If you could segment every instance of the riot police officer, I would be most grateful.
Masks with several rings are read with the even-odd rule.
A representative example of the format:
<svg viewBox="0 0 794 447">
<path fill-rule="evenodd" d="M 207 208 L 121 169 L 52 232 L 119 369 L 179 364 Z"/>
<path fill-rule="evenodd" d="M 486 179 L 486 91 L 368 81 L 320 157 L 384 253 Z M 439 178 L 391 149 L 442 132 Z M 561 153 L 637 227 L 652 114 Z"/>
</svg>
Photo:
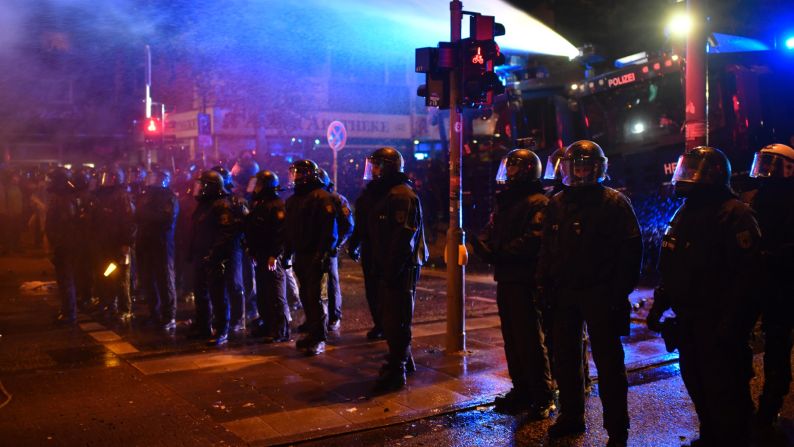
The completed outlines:
<svg viewBox="0 0 794 447">
<path fill-rule="evenodd" d="M 753 302 L 753 291 L 760 235 L 752 210 L 735 196 L 730 187 L 731 166 L 722 151 L 709 147 L 697 147 L 680 157 L 672 180 L 675 194 L 686 199 L 672 219 L 663 239 L 659 262 L 661 277 L 647 321 L 649 329 L 662 332 L 670 350 L 677 345 L 682 378 L 693 402 L 700 422 L 700 439 L 693 444 L 701 446 L 749 446 L 749 428 L 753 407 L 749 384 L 752 373 L 752 354 L 748 342 L 757 315 Z M 659 323 L 663 313 L 668 307 L 673 309 L 677 319 Z"/>
<path fill-rule="evenodd" d="M 76 323 L 76 315 L 77 309 L 75 283 L 76 255 L 80 239 L 74 236 L 79 227 L 78 205 L 76 193 L 69 170 L 59 167 L 50 172 L 48 189 L 49 197 L 45 229 L 52 253 L 51 260 L 55 268 L 58 290 L 61 302 L 61 309 L 57 319 L 57 323 L 70 324 Z"/>
<path fill-rule="evenodd" d="M 358 224 L 367 226 L 366 232 L 371 251 L 371 270 L 377 281 L 377 298 L 380 303 L 381 320 L 389 351 L 387 363 L 383 367 L 373 390 L 377 393 L 401 389 L 406 383 L 406 363 L 412 363 L 411 354 L 412 322 L 416 287 L 421 267 L 429 257 L 424 237 L 421 203 L 408 178 L 404 173 L 404 162 L 401 154 L 395 148 L 383 147 L 373 152 L 366 160 L 364 179 L 369 180 L 372 188 L 372 202 L 366 216 L 366 221 Z"/>
<path fill-rule="evenodd" d="M 320 167 L 320 177 L 325 189 L 330 193 L 335 205 L 335 223 L 337 230 L 337 241 L 331 253 L 327 283 L 328 309 L 329 314 L 328 329 L 334 331 L 340 329 L 342 314 L 342 297 L 339 279 L 338 260 L 337 254 L 340 247 L 344 245 L 354 230 L 354 218 L 347 198 L 335 191 L 334 184 L 325 170 Z"/>
<path fill-rule="evenodd" d="M 244 267 L 243 232 L 238 230 L 235 237 L 230 259 L 225 268 L 225 281 L 231 307 L 231 330 L 236 333 L 245 331 L 246 305 L 246 294 L 243 275 Z M 225 190 L 229 193 L 228 198 L 236 222 L 243 222 L 249 211 L 244 197 L 234 193 L 235 186 L 231 174 L 221 165 L 211 168 L 220 174 L 223 179 Z M 250 263 L 250 259 L 246 260 Z"/>
<path fill-rule="evenodd" d="M 792 318 L 794 318 L 794 288 L 788 276 L 794 269 L 794 148 L 781 144 L 771 144 L 756 153 L 751 169 L 750 176 L 759 180 L 759 187 L 752 196 L 750 204 L 756 213 L 762 236 L 761 243 L 763 274 L 760 282 L 763 286 L 761 295 L 762 327 L 765 337 L 764 372 L 764 384 L 756 417 L 761 428 L 768 432 L 776 422 L 791 381 Z"/>
<path fill-rule="evenodd" d="M 565 188 L 565 186 L 562 181 L 561 164 L 566 148 L 561 147 L 556 149 L 548 156 L 543 178 L 546 182 L 547 197 L 551 198 Z M 541 302 L 542 310 L 542 319 L 543 329 L 545 336 L 545 345 L 547 349 L 549 361 L 553 361 L 554 346 L 553 333 L 553 308 L 552 303 Z M 586 326 L 583 332 L 582 362 L 583 374 L 585 381 L 585 392 L 589 393 L 592 388 L 592 382 L 590 376 L 588 354 L 588 340 Z"/>
<path fill-rule="evenodd" d="M 286 260 L 294 253 L 294 266 L 300 286 L 299 294 L 305 312 L 307 335 L 296 342 L 296 347 L 309 355 L 317 355 L 324 352 L 327 335 L 328 314 L 321 297 L 321 286 L 323 275 L 329 272 L 331 254 L 337 243 L 336 224 L 336 208 L 331 194 L 324 189 L 320 178 L 319 167 L 312 160 L 297 160 L 289 168 L 290 184 L 294 186 L 294 193 L 286 202 Z"/>
<path fill-rule="evenodd" d="M 75 285 L 78 303 L 78 307 L 88 311 L 94 304 L 93 299 L 93 289 L 94 279 L 100 267 L 96 265 L 96 248 L 94 244 L 77 244 L 75 254 L 76 259 L 75 268 Z M 78 225 L 76 229 L 76 238 L 80 240 L 88 240 L 93 237 L 91 225 L 91 211 L 94 204 L 92 184 L 95 180 L 90 169 L 78 168 L 72 174 L 72 181 L 76 195 Z"/>
<path fill-rule="evenodd" d="M 355 201 L 354 214 L 354 221 L 358 223 L 354 228 L 347 244 L 348 255 L 356 262 L 361 261 L 362 271 L 364 278 L 365 295 L 373 323 L 373 327 L 365 334 L 369 340 L 376 340 L 383 339 L 383 329 L 380 310 L 380 301 L 377 296 L 378 280 L 375 274 L 370 236 L 367 232 L 369 211 L 380 193 L 380 182 L 374 182 L 370 181 Z"/>
<path fill-rule="evenodd" d="M 146 186 L 140 194 L 136 211 L 136 220 L 138 227 L 138 236 L 136 245 L 139 285 L 149 305 L 151 319 L 154 324 L 161 325 L 164 330 L 174 330 L 176 326 L 176 296 L 174 263 L 175 249 L 174 233 L 179 209 L 178 199 L 170 188 L 171 174 L 167 169 L 155 168 L 146 177 Z"/>
<path fill-rule="evenodd" d="M 256 286 L 261 333 L 265 335 L 265 342 L 279 342 L 288 341 L 290 336 L 289 323 L 290 319 L 286 293 L 286 284 L 283 265 L 285 221 L 286 217 L 285 203 L 279 196 L 280 187 L 277 175 L 270 171 L 265 170 L 257 173 L 250 181 L 247 189 L 252 198 L 251 211 L 246 220 L 246 239 L 249 252 L 255 262 Z"/>
<path fill-rule="evenodd" d="M 252 200 L 252 194 L 248 190 L 249 185 L 260 170 L 258 164 L 254 159 L 250 157 L 250 153 L 246 153 L 244 156 L 237 160 L 232 167 L 230 172 L 234 188 L 232 192 L 241 199 L 246 199 L 243 203 L 247 206 L 248 201 Z M 242 267 L 242 276 L 244 289 L 246 318 L 254 321 L 258 315 L 256 288 L 254 265 L 249 253 L 243 250 Z"/>
<path fill-rule="evenodd" d="M 233 257 L 240 231 L 240 223 L 236 218 L 223 177 L 216 171 L 210 170 L 202 173 L 198 187 L 195 193 L 198 203 L 192 218 L 190 249 L 189 258 L 193 263 L 195 269 L 194 280 L 194 291 L 196 311 L 196 321 L 193 328 L 193 336 L 199 338 L 210 338 L 210 344 L 221 345 L 227 343 L 230 327 L 230 305 L 226 289 L 225 275 Z M 213 340 L 210 324 L 210 316 L 215 335 Z"/>
<path fill-rule="evenodd" d="M 561 414 L 549 431 L 551 438 L 585 432 L 585 404 L 582 352 L 583 324 L 587 324 L 594 358 L 599 375 L 599 390 L 603 408 L 604 425 L 609 435 L 609 446 L 625 445 L 628 437 L 629 419 L 627 404 L 628 387 L 621 336 L 628 335 L 630 326 L 630 305 L 628 296 L 638 281 L 642 256 L 642 244 L 638 223 L 629 200 L 619 192 L 603 185 L 607 172 L 607 160 L 600 145 L 583 139 L 568 146 L 561 161 L 562 182 L 566 187 L 549 201 L 545 218 L 540 262 L 538 268 L 538 282 L 546 299 L 553 307 L 554 375 L 558 385 Z"/>
<path fill-rule="evenodd" d="M 130 286 L 130 270 L 132 259 L 132 248 L 136 235 L 136 229 L 134 217 L 135 209 L 131 197 L 126 188 L 123 169 L 114 167 L 104 167 L 98 172 L 97 190 L 95 194 L 95 204 L 92 208 L 92 232 L 95 236 L 99 266 L 103 273 L 97 276 L 99 280 L 98 288 L 100 298 L 106 313 L 123 321 L 129 321 L 132 317 L 132 306 Z"/>
<path fill-rule="evenodd" d="M 550 368 L 542 330 L 540 309 L 536 302 L 534 275 L 541 242 L 543 213 L 548 201 L 540 181 L 541 167 L 539 157 L 530 149 L 514 149 L 503 158 L 496 177 L 497 183 L 506 184 L 507 188 L 496 195 L 496 204 L 490 220 L 476 241 L 475 250 L 485 261 L 494 266 L 494 279 L 497 283 L 497 300 L 508 370 L 514 387 L 503 397 L 498 397 L 495 402 L 496 411 L 512 414 L 527 410 L 531 419 L 546 419 L 553 407 L 553 395 Z"/>
</svg>

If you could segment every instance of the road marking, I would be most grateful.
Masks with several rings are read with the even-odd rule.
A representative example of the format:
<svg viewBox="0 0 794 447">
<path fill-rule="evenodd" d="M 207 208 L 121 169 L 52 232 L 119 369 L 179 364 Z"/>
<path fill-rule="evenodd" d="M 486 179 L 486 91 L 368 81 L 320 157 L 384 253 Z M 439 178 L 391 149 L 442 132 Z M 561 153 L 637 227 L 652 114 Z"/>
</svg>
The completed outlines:
<svg viewBox="0 0 794 447">
<path fill-rule="evenodd" d="M 120 341 L 123 338 L 114 332 L 109 330 L 103 331 L 88 332 L 88 335 L 93 338 L 97 341 L 104 344 L 104 343 Z"/>
<path fill-rule="evenodd" d="M 493 303 L 497 302 L 495 298 L 483 297 L 481 296 L 467 295 L 466 298 L 467 299 L 475 301 L 479 301 L 484 302 Z"/>
<path fill-rule="evenodd" d="M 274 356 L 268 356 L 237 353 L 215 353 L 210 353 L 176 356 L 170 356 L 166 358 L 138 361 L 129 363 L 145 375 L 151 375 L 211 368 L 222 368 L 248 366 L 255 364 L 260 364 L 272 361 L 278 357 Z"/>
</svg>

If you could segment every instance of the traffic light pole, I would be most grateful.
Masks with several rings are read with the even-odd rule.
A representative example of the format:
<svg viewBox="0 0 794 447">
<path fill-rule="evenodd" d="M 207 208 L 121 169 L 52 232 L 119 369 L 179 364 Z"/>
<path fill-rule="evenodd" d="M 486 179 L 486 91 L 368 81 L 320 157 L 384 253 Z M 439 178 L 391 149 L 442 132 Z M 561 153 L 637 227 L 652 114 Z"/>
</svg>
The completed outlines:
<svg viewBox="0 0 794 447">
<path fill-rule="evenodd" d="M 449 163 L 450 173 L 449 206 L 450 216 L 446 247 L 447 285 L 447 320 L 446 349 L 448 353 L 465 351 L 465 267 L 467 256 L 465 245 L 465 234 L 462 228 L 462 163 L 463 129 L 462 110 L 460 106 L 461 82 L 461 69 L 457 64 L 450 72 L 450 136 Z M 455 44 L 461 40 L 461 27 L 463 12 L 462 1 L 452 0 L 450 4 L 451 26 L 451 42 Z"/>
</svg>

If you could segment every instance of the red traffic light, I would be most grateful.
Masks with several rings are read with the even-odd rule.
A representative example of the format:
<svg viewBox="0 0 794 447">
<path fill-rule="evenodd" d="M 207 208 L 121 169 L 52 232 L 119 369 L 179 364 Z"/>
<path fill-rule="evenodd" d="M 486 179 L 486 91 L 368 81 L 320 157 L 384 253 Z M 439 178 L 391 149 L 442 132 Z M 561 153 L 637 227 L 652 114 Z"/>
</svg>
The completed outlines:
<svg viewBox="0 0 794 447">
<path fill-rule="evenodd" d="M 160 133 L 161 129 L 161 124 L 159 119 L 152 117 L 145 119 L 144 125 L 144 129 L 147 134 L 156 134 Z"/>
</svg>

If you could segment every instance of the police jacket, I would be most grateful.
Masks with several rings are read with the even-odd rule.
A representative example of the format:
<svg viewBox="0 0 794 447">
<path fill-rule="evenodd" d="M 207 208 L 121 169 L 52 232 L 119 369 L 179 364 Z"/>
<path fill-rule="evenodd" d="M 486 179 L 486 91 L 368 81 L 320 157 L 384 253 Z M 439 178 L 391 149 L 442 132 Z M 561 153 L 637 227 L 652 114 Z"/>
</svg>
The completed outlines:
<svg viewBox="0 0 794 447">
<path fill-rule="evenodd" d="M 367 231 L 368 226 L 366 223 L 368 220 L 369 211 L 377 197 L 378 182 L 372 180 L 364 189 L 355 202 L 354 213 L 354 221 L 359 224 L 354 225 L 352 233 L 348 241 L 348 250 L 352 252 L 360 250 L 362 263 L 366 265 L 369 261 L 371 257 L 371 252 L 369 238 Z"/>
<path fill-rule="evenodd" d="M 377 275 L 394 278 L 410 267 L 423 265 L 428 257 L 428 250 L 425 244 L 423 226 L 421 203 L 408 178 L 402 172 L 387 178 L 374 180 L 374 198 L 371 209 L 367 212 L 366 232 L 371 246 L 372 264 Z"/>
<path fill-rule="evenodd" d="M 540 181 L 518 185 L 512 185 L 507 189 L 497 194 L 495 207 L 488 223 L 475 242 L 475 252 L 486 262 L 495 266 L 494 279 L 498 281 L 534 284 L 534 274 L 541 244 L 543 213 L 549 199 L 544 195 Z"/>
<path fill-rule="evenodd" d="M 137 229 L 135 223 L 135 209 L 130 195 L 121 185 L 107 188 L 99 188 L 95 193 L 95 199 L 91 210 L 92 214 L 91 223 L 92 232 L 95 236 L 99 251 L 114 256 L 122 256 L 119 251 L 122 246 L 131 246 L 135 241 Z"/>
<path fill-rule="evenodd" d="M 789 180 L 783 181 L 765 180 L 761 187 L 753 193 L 750 199 L 750 205 L 755 212 L 762 236 L 760 246 L 767 280 L 774 284 L 786 285 L 790 291 L 794 286 L 794 281 L 789 277 L 794 270 L 794 181 Z"/>
<path fill-rule="evenodd" d="M 219 265 L 226 262 L 230 259 L 241 231 L 241 222 L 236 219 L 231 200 L 226 196 L 221 197 L 200 199 L 191 219 L 191 232 L 189 252 L 189 260 L 204 262 L 214 265 Z"/>
<path fill-rule="evenodd" d="M 246 219 L 246 241 L 248 249 L 253 258 L 260 264 L 266 262 L 271 257 L 278 259 L 284 253 L 285 221 L 286 217 L 285 202 L 275 193 L 262 195 L 253 199 L 250 212 Z"/>
<path fill-rule="evenodd" d="M 336 206 L 329 192 L 322 188 L 322 184 L 301 185 L 297 187 L 294 194 L 286 200 L 286 252 L 288 256 L 294 254 L 309 254 L 320 257 L 331 254 L 337 245 L 336 222 Z"/>
<path fill-rule="evenodd" d="M 165 251 L 172 255 L 174 251 L 174 234 L 177 217 L 179 213 L 179 204 L 176 196 L 169 188 L 155 187 L 149 187 L 139 196 L 136 211 L 136 220 L 138 227 L 138 236 L 137 249 Z"/>
<path fill-rule="evenodd" d="M 336 192 L 331 191 L 331 197 L 334 202 L 336 211 L 335 222 L 337 236 L 337 240 L 333 252 L 334 255 L 341 246 L 345 244 L 351 236 L 354 230 L 355 225 L 354 216 L 349 203 L 346 197 Z"/>
<path fill-rule="evenodd" d="M 624 195 L 617 191 L 599 184 L 585 187 L 567 188 L 552 197 L 546 209 L 541 252 L 537 273 L 538 283 L 550 292 L 565 290 L 580 296 L 595 295 L 607 298 L 611 304 L 627 305 L 627 298 L 638 282 L 642 260 L 642 242 L 639 226 L 630 202 Z"/>
<path fill-rule="evenodd" d="M 85 241 L 75 235 L 78 234 L 80 222 L 79 215 L 79 206 L 76 194 L 72 192 L 50 192 L 45 225 L 45 232 L 50 245 L 55 252 L 63 252 L 67 253 L 72 251 Z"/>
<path fill-rule="evenodd" d="M 704 318 L 717 324 L 722 328 L 737 328 L 736 324 L 744 319 L 754 320 L 753 278 L 757 278 L 760 232 L 752 210 L 727 190 L 690 196 L 676 212 L 664 236 L 660 252 L 659 267 L 661 275 L 660 293 L 656 293 L 654 308 L 665 309 L 671 306 L 679 318 Z"/>
</svg>

